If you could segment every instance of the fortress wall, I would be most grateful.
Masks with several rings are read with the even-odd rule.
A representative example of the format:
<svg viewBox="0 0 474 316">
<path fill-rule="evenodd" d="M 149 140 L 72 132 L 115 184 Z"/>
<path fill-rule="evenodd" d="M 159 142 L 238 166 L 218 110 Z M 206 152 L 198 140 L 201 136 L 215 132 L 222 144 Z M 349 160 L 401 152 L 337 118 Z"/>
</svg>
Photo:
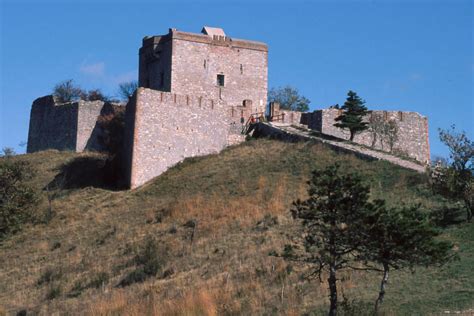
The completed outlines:
<svg viewBox="0 0 474 316">
<path fill-rule="evenodd" d="M 228 145 L 229 127 L 228 106 L 216 101 L 193 96 L 176 95 L 172 93 L 162 92 L 143 88 L 139 88 L 136 93 L 136 98 L 127 104 L 126 121 L 127 138 L 125 141 L 130 151 L 126 156 L 129 160 L 129 165 L 126 169 L 129 173 L 129 184 L 131 188 L 136 188 L 164 172 L 172 166 L 188 157 L 204 155 L 218 152 Z"/>
<path fill-rule="evenodd" d="M 279 110 L 280 115 L 281 114 L 283 113 L 284 114 L 284 118 L 283 122 L 285 123 L 292 124 L 300 124 L 302 119 L 302 116 L 303 112 L 295 111 L 283 110 Z"/>
<path fill-rule="evenodd" d="M 173 40 L 172 65 L 172 77 L 171 92 L 180 94 L 201 95 L 218 100 L 222 100 L 232 106 L 242 105 L 243 100 L 247 99 L 252 100 L 251 112 L 261 112 L 265 111 L 267 96 L 267 54 L 266 45 L 261 45 L 258 50 L 233 46 L 232 41 L 229 37 L 224 41 L 211 41 L 206 43 L 190 40 L 180 35 Z M 217 74 L 224 74 L 224 87 L 217 86 Z M 206 38 L 207 36 L 200 36 Z"/>
<path fill-rule="evenodd" d="M 78 104 L 77 132 L 76 151 L 81 152 L 85 150 L 96 150 L 100 148 L 97 137 L 101 133 L 98 131 L 97 121 L 99 117 L 104 106 L 104 101 L 79 101 Z"/>
<path fill-rule="evenodd" d="M 428 132 L 428 122 L 427 118 L 415 112 L 385 111 L 372 111 L 373 115 L 379 115 L 387 121 L 393 120 L 397 123 L 398 129 L 398 139 L 393 148 L 395 152 L 402 153 L 423 163 L 430 161 L 429 135 Z M 325 134 L 334 136 L 345 139 L 349 139 L 350 134 L 348 130 L 343 130 L 334 126 L 335 118 L 339 116 L 341 112 L 337 109 L 327 109 L 314 112 L 311 116 L 309 127 L 320 131 Z M 373 136 L 369 131 L 363 131 L 365 132 L 355 135 L 354 142 L 368 146 L 372 146 Z M 389 151 L 389 145 L 382 143 L 378 140 L 374 148 L 385 151 Z M 369 121 L 369 116 L 367 116 L 365 121 Z"/>
<path fill-rule="evenodd" d="M 59 104 L 55 103 L 53 96 L 45 96 L 34 101 L 31 109 L 27 151 L 29 153 L 48 149 L 69 150 L 80 152 L 87 150 L 98 150 L 99 146 L 97 138 L 100 133 L 98 130 L 97 120 L 104 106 L 104 102 L 100 101 L 82 101 Z"/>
<path fill-rule="evenodd" d="M 78 109 L 78 103 L 69 103 L 56 105 L 52 96 L 46 96 L 36 99 L 33 103 L 31 110 L 30 117 L 28 140 L 27 153 L 50 149 L 65 150 L 76 151 L 76 144 Z"/>
<path fill-rule="evenodd" d="M 171 91 L 171 66 L 172 62 L 171 58 L 172 54 L 172 45 L 171 36 L 167 35 L 163 36 L 158 36 L 144 39 L 142 48 L 140 48 L 139 55 L 140 55 L 139 62 L 139 86 L 141 87 L 150 88 L 163 91 Z"/>
</svg>

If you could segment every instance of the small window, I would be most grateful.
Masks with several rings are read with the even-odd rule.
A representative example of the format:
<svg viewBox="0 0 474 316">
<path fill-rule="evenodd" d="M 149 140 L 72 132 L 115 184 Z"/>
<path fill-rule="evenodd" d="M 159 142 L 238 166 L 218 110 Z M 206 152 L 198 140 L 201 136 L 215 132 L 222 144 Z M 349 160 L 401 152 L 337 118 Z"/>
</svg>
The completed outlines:
<svg viewBox="0 0 474 316">
<path fill-rule="evenodd" d="M 218 74 L 217 77 L 217 85 L 223 87 L 224 87 L 224 78 L 225 78 L 223 74 Z"/>
<path fill-rule="evenodd" d="M 243 74 L 243 66 L 244 65 L 240 64 L 240 73 Z"/>
</svg>

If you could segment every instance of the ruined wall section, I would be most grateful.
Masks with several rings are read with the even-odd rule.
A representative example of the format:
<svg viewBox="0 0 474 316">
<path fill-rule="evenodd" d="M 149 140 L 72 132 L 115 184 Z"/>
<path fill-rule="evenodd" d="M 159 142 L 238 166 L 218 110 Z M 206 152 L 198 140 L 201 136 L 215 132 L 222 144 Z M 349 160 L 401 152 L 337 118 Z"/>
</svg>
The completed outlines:
<svg viewBox="0 0 474 316">
<path fill-rule="evenodd" d="M 406 155 L 420 162 L 427 163 L 430 161 L 430 150 L 429 143 L 428 122 L 427 117 L 421 115 L 415 112 L 387 111 L 372 111 L 364 120 L 368 122 L 371 115 L 379 115 L 387 122 L 391 120 L 395 121 L 398 127 L 398 140 L 394 143 L 393 152 Z M 323 110 L 315 111 L 311 116 L 309 127 L 320 131 L 325 134 L 334 136 L 345 139 L 349 139 L 350 134 L 348 130 L 343 130 L 334 126 L 335 118 L 341 114 L 341 110 L 335 109 L 325 109 Z M 369 131 L 365 131 L 355 136 L 354 142 L 368 146 L 372 146 L 373 136 Z M 379 139 L 373 148 L 385 151 L 389 151 L 388 144 L 381 143 Z"/>
<path fill-rule="evenodd" d="M 49 149 L 68 150 L 79 152 L 86 150 L 97 150 L 97 140 L 93 139 L 97 133 L 97 120 L 104 106 L 104 102 L 100 101 L 82 101 L 60 104 L 55 103 L 53 96 L 45 96 L 34 101 L 31 109 L 27 150 L 28 153 Z"/>
<path fill-rule="evenodd" d="M 28 136 L 27 153 L 31 153 L 48 149 L 67 150 L 76 151 L 77 129 L 78 103 L 70 103 L 58 105 L 55 104 L 53 96 L 46 96 L 37 99 L 33 102 L 30 115 L 29 131 Z"/>
<path fill-rule="evenodd" d="M 103 101 L 79 101 L 78 104 L 77 130 L 76 151 L 81 152 L 85 150 L 96 150 L 100 151 L 102 149 L 99 138 L 101 134 L 100 127 L 97 123 L 100 115 L 103 110 L 105 105 Z"/>
<path fill-rule="evenodd" d="M 172 166 L 188 157 L 217 153 L 228 145 L 229 129 L 229 123 L 228 106 L 224 103 L 196 96 L 180 95 L 143 88 L 139 88 L 136 93 L 135 100 L 127 105 L 127 128 L 128 132 L 126 144 L 132 144 L 132 151 L 127 154 L 129 158 L 129 165 L 126 169 L 129 173 L 129 186 L 133 189 L 143 184 L 164 172 Z M 130 118 L 134 115 L 133 126 Z"/>
<path fill-rule="evenodd" d="M 265 111 L 267 96 L 267 83 L 268 79 L 267 68 L 267 57 L 268 49 L 265 44 L 256 42 L 234 39 L 227 37 L 220 37 L 212 38 L 207 35 L 173 31 L 172 74 L 171 92 L 181 94 L 200 95 L 219 100 L 225 101 L 228 105 L 235 106 L 242 105 L 245 99 L 252 100 L 251 112 L 261 112 Z M 224 75 L 224 87 L 220 87 L 217 82 L 217 74 Z"/>
</svg>

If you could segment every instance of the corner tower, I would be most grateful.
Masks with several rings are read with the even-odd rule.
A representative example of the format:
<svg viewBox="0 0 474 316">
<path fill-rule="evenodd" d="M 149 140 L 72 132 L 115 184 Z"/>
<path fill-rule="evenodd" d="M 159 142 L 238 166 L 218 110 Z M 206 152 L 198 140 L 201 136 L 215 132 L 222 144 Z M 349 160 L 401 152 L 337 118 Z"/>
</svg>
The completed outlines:
<svg viewBox="0 0 474 316">
<path fill-rule="evenodd" d="M 242 106 L 245 100 L 251 100 L 248 104 L 252 104 L 251 112 L 264 112 L 267 99 L 267 82 L 268 48 L 266 44 L 259 42 L 232 38 L 226 35 L 223 29 L 204 26 L 200 34 L 184 32 L 169 28 L 168 34 L 160 36 L 145 37 L 139 52 L 139 86 L 142 87 L 184 95 L 186 94 L 204 97 L 223 101 L 230 106 Z"/>
</svg>

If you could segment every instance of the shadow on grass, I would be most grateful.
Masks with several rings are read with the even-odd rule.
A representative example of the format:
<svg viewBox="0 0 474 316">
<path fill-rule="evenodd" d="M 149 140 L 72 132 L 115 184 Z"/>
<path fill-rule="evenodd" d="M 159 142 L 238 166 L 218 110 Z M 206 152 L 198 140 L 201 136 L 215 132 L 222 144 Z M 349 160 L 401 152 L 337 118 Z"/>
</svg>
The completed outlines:
<svg viewBox="0 0 474 316">
<path fill-rule="evenodd" d="M 124 190 L 125 187 L 122 175 L 123 173 L 120 167 L 120 162 L 116 160 L 110 160 L 104 157 L 78 157 L 61 166 L 59 172 L 51 182 L 47 185 L 46 189 L 76 189 L 88 187 L 98 188 L 117 191 L 118 190 Z"/>
</svg>

